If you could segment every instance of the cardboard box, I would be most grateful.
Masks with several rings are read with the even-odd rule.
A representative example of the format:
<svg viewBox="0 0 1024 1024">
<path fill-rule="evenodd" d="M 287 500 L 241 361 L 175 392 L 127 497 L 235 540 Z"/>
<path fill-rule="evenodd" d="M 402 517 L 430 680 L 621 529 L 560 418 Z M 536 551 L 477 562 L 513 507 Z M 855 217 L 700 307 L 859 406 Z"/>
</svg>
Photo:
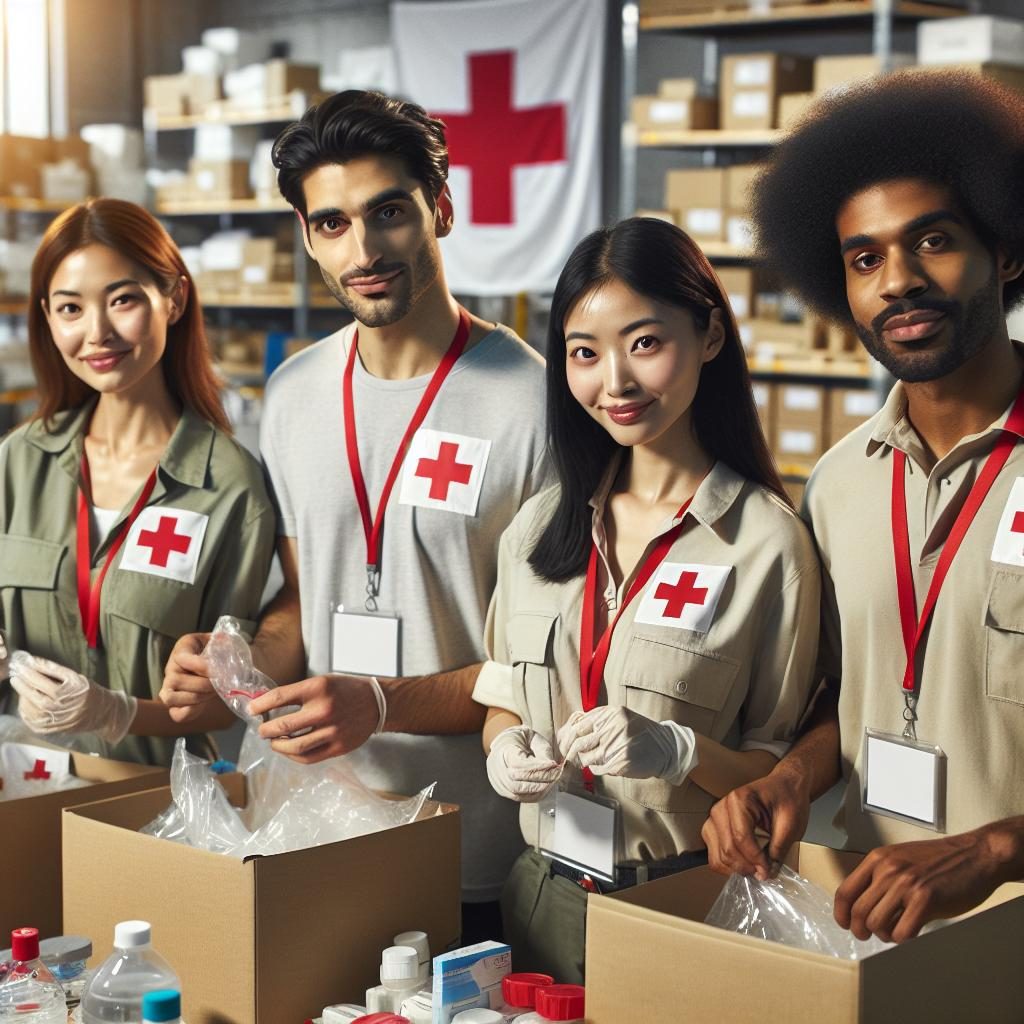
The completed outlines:
<svg viewBox="0 0 1024 1024">
<path fill-rule="evenodd" d="M 224 199 L 247 198 L 252 196 L 249 181 L 249 166 L 246 160 L 211 161 L 194 158 L 189 163 L 190 178 L 196 194 L 195 198 L 217 200 Z"/>
<path fill-rule="evenodd" d="M 730 165 L 726 170 L 726 205 L 729 211 L 736 214 L 745 214 L 750 212 L 750 189 L 753 182 L 763 169 L 763 165 L 758 163 Z"/>
<path fill-rule="evenodd" d="M 689 98 L 668 98 L 661 96 L 636 96 L 632 105 L 632 119 L 640 131 L 671 131 L 716 129 L 718 122 L 718 104 L 716 99 L 696 96 Z"/>
<path fill-rule="evenodd" d="M 829 448 L 873 416 L 882 407 L 883 399 L 874 388 L 842 388 L 834 387 L 829 389 L 828 398 L 827 427 L 827 443 Z"/>
<path fill-rule="evenodd" d="M 730 267 L 718 266 L 715 271 L 726 293 L 734 314 L 739 321 L 746 320 L 752 317 L 755 289 L 755 277 L 753 269 L 749 267 Z"/>
<path fill-rule="evenodd" d="M 677 223 L 695 239 L 722 240 L 725 236 L 725 170 L 720 168 L 670 170 L 666 175 L 666 207 L 672 211 Z"/>
<path fill-rule="evenodd" d="M 770 449 L 774 448 L 774 436 L 776 424 L 776 411 L 777 397 L 775 384 L 766 380 L 753 380 L 752 385 L 752 391 L 755 404 L 766 440 Z"/>
<path fill-rule="evenodd" d="M 725 130 L 765 130 L 775 128 L 778 123 L 778 100 L 782 94 L 811 90 L 813 75 L 813 59 L 783 54 L 766 52 L 753 54 L 734 55 L 723 58 L 720 77 L 721 87 L 720 125 Z"/>
<path fill-rule="evenodd" d="M 877 57 L 869 54 L 846 56 L 825 56 L 816 58 L 814 62 L 814 92 L 820 95 L 832 91 L 842 91 L 854 84 L 868 80 L 883 72 L 883 61 Z M 891 54 L 889 69 L 914 65 L 914 56 L 907 54 Z"/>
<path fill-rule="evenodd" d="M 171 804 L 169 786 L 129 796 L 78 806 L 64 814 L 64 921 L 67 932 L 93 938 L 95 965 L 110 953 L 114 925 L 121 920 L 140 917 L 153 923 L 154 944 L 184 981 L 183 1016 L 191 1024 L 281 1024 L 319 1016 L 324 1006 L 340 1002 L 361 1002 L 365 989 L 378 983 L 380 953 L 398 932 L 414 927 L 428 932 L 431 950 L 442 951 L 458 938 L 460 927 L 460 836 L 458 808 L 427 802 L 422 819 L 405 826 L 301 851 L 242 859 L 218 855 L 143 835 L 136 831 Z M 244 779 L 234 775 L 224 784 L 234 802 L 243 800 Z"/>
<path fill-rule="evenodd" d="M 697 80 L 693 78 L 673 78 L 659 80 L 658 96 L 667 99 L 692 99 L 698 96 L 700 92 Z"/>
<path fill-rule="evenodd" d="M 814 384 L 779 383 L 777 387 L 776 425 L 774 451 L 779 462 L 783 464 L 813 464 L 826 448 L 825 420 L 826 392 L 822 386 Z"/>
<path fill-rule="evenodd" d="M 791 93 L 785 94 L 779 98 L 778 109 L 778 126 L 781 130 L 788 131 L 796 126 L 819 98 L 815 92 L 805 92 L 803 93 Z"/>
<path fill-rule="evenodd" d="M 79 777 L 94 782 L 92 786 L 30 797 L 0 801 L 0 873 L 7 881 L 0 904 L 0 936 L 9 936 L 12 929 L 27 925 L 37 927 L 42 937 L 62 934 L 61 812 L 64 808 L 166 784 L 169 774 L 168 769 L 115 761 L 72 751 L 73 772 Z"/>
<path fill-rule="evenodd" d="M 816 3 L 820 0 L 640 0 L 640 18 L 679 15 L 728 10 L 746 10 L 755 13 L 758 7 L 770 8 L 783 6 L 790 7 Z"/>
<path fill-rule="evenodd" d="M 152 111 L 159 116 L 180 116 L 186 114 L 189 76 L 183 74 L 171 75 L 148 76 L 144 78 L 144 104 L 146 109 Z"/>
<path fill-rule="evenodd" d="M 703 866 L 610 896 L 589 896 L 587 928 L 587 1018 L 590 1024 L 709 1022 L 760 1024 L 773 1018 L 799 1024 L 845 1024 L 966 1022 L 986 1024 L 1019 1020 L 1024 1000 L 1024 975 L 1019 966 L 1024 939 L 1024 884 L 1004 884 L 978 911 L 943 928 L 860 961 L 844 961 L 717 929 L 702 922 L 727 879 Z M 788 859 L 795 870 L 831 893 L 862 857 L 802 842 Z"/>
<path fill-rule="evenodd" d="M 188 112 L 194 115 L 203 115 L 209 106 L 223 98 L 223 94 L 220 75 L 214 74 L 189 74 L 185 76 L 186 82 L 185 96 Z"/>
<path fill-rule="evenodd" d="M 52 140 L 48 138 L 37 138 L 5 134 L 0 136 L 0 195 L 16 196 L 22 198 L 38 198 L 41 192 L 40 167 L 52 160 Z"/>
<path fill-rule="evenodd" d="M 1024 21 L 990 16 L 969 16 L 971 17 L 924 20 L 919 23 L 917 33 L 917 56 L 919 64 L 993 63 L 1024 67 Z"/>
<path fill-rule="evenodd" d="M 296 90 L 308 93 L 318 92 L 320 88 L 320 65 L 296 64 L 283 59 L 276 59 L 266 62 L 265 96 L 271 100 L 282 98 Z"/>
</svg>

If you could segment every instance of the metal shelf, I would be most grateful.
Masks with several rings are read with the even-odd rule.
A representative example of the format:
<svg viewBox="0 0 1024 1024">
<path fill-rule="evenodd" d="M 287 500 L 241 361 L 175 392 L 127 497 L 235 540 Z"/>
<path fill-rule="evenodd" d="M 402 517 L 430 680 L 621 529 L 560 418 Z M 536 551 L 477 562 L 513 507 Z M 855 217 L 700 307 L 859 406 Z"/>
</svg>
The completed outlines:
<svg viewBox="0 0 1024 1024">
<path fill-rule="evenodd" d="M 784 138 L 785 132 L 780 130 L 750 131 L 726 130 L 676 130 L 674 131 L 641 131 L 637 133 L 637 145 L 643 148 L 718 148 L 741 147 L 771 147 Z"/>
<path fill-rule="evenodd" d="M 295 105 L 287 103 L 271 108 L 248 110 L 225 108 L 212 110 L 200 115 L 158 116 L 151 109 L 144 112 L 145 125 L 157 131 L 172 131 L 193 129 L 203 125 L 214 125 L 235 126 L 276 124 L 296 120 L 300 118 L 308 105 L 304 99 L 297 109 Z"/>
<path fill-rule="evenodd" d="M 874 17 L 876 5 L 874 0 L 837 0 L 828 3 L 789 4 L 760 12 L 747 9 L 721 10 L 669 15 L 648 15 L 640 18 L 639 27 L 641 31 L 659 31 L 670 30 L 703 33 L 757 33 L 774 28 L 786 30 L 796 27 L 823 22 L 840 22 Z M 961 16 L 968 12 L 964 9 L 912 0 L 894 0 L 892 13 L 895 18 L 922 19 Z"/>
<path fill-rule="evenodd" d="M 4 210 L 16 212 L 59 213 L 77 204 L 78 201 L 71 202 L 60 200 L 46 200 L 35 198 L 24 198 L 8 196 L 0 196 L 0 210 Z"/>
</svg>

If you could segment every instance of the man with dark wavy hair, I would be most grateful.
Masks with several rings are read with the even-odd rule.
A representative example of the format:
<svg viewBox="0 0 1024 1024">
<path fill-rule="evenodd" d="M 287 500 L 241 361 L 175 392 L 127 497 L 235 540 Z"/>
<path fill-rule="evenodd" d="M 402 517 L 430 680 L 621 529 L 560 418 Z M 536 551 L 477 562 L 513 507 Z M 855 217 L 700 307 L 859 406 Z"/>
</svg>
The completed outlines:
<svg viewBox="0 0 1024 1024">
<path fill-rule="evenodd" d="M 968 72 L 913 72 L 891 75 L 819 104 L 780 146 L 754 187 L 753 206 L 761 254 L 817 313 L 855 329 L 867 351 L 898 380 L 882 410 L 823 456 L 807 485 L 804 514 L 816 537 L 823 563 L 822 690 L 801 736 L 768 777 L 731 793 L 714 808 L 704 833 L 713 867 L 766 877 L 806 829 L 810 802 L 842 778 L 847 792 L 839 820 L 851 848 L 868 854 L 835 894 L 835 918 L 857 936 L 904 942 L 932 919 L 956 915 L 978 905 L 1003 881 L 1024 878 L 1024 796 L 1019 773 L 1024 751 L 1024 435 L 1024 347 L 1009 338 L 1005 316 L 1024 297 L 1024 97 Z M 764 851 L 754 829 L 771 834 Z"/>
<path fill-rule="evenodd" d="M 545 481 L 543 361 L 508 329 L 472 316 L 450 295 L 439 244 L 454 226 L 444 125 L 414 103 L 354 89 L 327 98 L 278 135 L 273 154 L 282 193 L 299 216 L 308 254 L 353 322 L 286 362 L 268 382 L 261 426 L 261 452 L 278 510 L 283 588 L 264 613 L 253 647 L 254 663 L 282 686 L 252 703 L 253 714 L 298 705 L 260 729 L 276 750 L 306 764 L 346 753 L 366 784 L 393 792 L 414 793 L 436 782 L 435 798 L 461 805 L 464 942 L 501 937 L 497 897 L 522 844 L 514 805 L 497 797 L 488 783 L 480 739 L 486 709 L 471 699 L 483 652 L 484 623 L 497 572 L 498 539 L 519 508 Z M 169 663 L 163 697 L 183 717 L 211 697 L 199 637 L 185 637 Z"/>
</svg>

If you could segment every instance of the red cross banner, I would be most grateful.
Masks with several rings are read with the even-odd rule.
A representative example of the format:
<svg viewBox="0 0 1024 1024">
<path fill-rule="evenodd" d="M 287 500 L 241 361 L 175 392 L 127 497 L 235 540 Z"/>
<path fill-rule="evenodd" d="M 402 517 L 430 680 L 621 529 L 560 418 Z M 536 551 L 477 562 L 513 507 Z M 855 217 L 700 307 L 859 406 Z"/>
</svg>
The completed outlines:
<svg viewBox="0 0 1024 1024">
<path fill-rule="evenodd" d="M 552 291 L 562 266 L 577 241 L 600 224 L 601 106 L 606 10 L 605 0 L 462 0 L 458 2 L 408 2 L 392 4 L 392 35 L 400 77 L 400 92 L 445 122 L 450 158 L 450 183 L 455 215 L 454 231 L 442 243 L 449 285 L 455 293 L 480 296 Z"/>
<path fill-rule="evenodd" d="M 33 792 L 47 792 L 61 785 L 70 773 L 70 753 L 28 744 L 9 742 L 0 745 L 0 777 L 9 781 L 8 795 L 14 797 Z"/>
<path fill-rule="evenodd" d="M 1016 566 L 1024 566 L 1024 477 L 1018 477 L 1015 481 L 1000 520 L 992 550 L 992 560 Z"/>
<path fill-rule="evenodd" d="M 148 506 L 142 510 L 127 537 L 118 568 L 193 584 L 208 522 L 208 516 L 193 511 L 159 506 Z"/>
<path fill-rule="evenodd" d="M 646 587 L 635 616 L 636 623 L 667 626 L 703 633 L 709 630 L 720 598 L 732 568 L 727 566 L 675 563 L 665 561 L 661 564 Z"/>
<path fill-rule="evenodd" d="M 403 463 L 400 504 L 453 512 L 475 517 L 491 445 L 490 441 L 456 434 L 421 428 L 414 436 Z"/>
</svg>

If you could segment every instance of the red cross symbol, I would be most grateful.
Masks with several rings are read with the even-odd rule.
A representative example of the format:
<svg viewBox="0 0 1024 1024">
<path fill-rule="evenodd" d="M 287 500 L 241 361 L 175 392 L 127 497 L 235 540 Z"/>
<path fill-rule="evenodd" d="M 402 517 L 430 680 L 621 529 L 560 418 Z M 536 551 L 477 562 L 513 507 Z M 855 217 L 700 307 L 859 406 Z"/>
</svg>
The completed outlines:
<svg viewBox="0 0 1024 1024">
<path fill-rule="evenodd" d="M 515 79 L 515 51 L 502 51 L 468 55 L 468 73 L 470 108 L 468 113 L 436 113 L 436 117 L 444 121 L 451 165 L 469 167 L 471 174 L 471 223 L 512 225 L 515 221 L 512 206 L 513 170 L 517 166 L 566 161 L 566 104 L 554 103 L 528 108 L 513 107 Z"/>
<path fill-rule="evenodd" d="M 1024 533 L 1024 511 L 1017 511 L 1015 514 L 1011 527 L 1011 532 L 1018 533 Z"/>
<path fill-rule="evenodd" d="M 51 778 L 51 773 L 46 770 L 46 762 L 42 759 L 36 759 L 32 770 L 23 773 L 25 780 L 39 779 L 40 780 L 47 780 Z"/>
<path fill-rule="evenodd" d="M 153 531 L 144 530 L 139 533 L 138 545 L 151 547 L 150 564 L 161 567 L 166 567 L 170 553 L 175 552 L 184 554 L 188 552 L 192 538 L 187 535 L 176 533 L 177 519 L 167 516 L 161 516 L 157 530 Z"/>
<path fill-rule="evenodd" d="M 675 586 L 665 582 L 660 584 L 655 593 L 656 598 L 668 602 L 662 616 L 669 618 L 680 618 L 687 604 L 704 605 L 708 594 L 708 588 L 694 588 L 698 576 L 696 572 L 683 572 Z"/>
<path fill-rule="evenodd" d="M 457 463 L 458 445 L 450 442 L 441 442 L 437 459 L 420 458 L 414 475 L 430 480 L 429 498 L 446 501 L 451 483 L 469 484 L 473 468 L 472 464 Z"/>
</svg>

